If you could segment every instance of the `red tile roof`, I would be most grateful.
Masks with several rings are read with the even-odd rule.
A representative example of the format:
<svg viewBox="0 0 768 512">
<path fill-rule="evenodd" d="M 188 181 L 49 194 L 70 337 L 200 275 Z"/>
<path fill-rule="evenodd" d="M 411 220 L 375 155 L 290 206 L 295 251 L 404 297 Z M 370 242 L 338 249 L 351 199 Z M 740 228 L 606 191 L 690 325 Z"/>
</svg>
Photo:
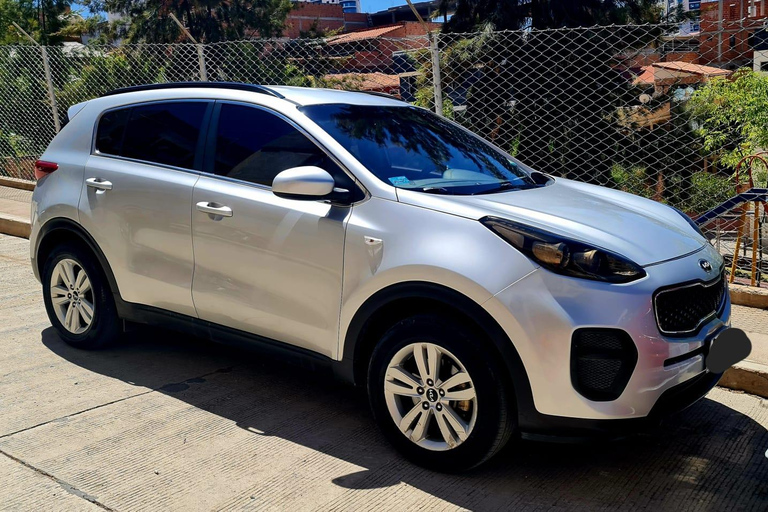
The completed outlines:
<svg viewBox="0 0 768 512">
<path fill-rule="evenodd" d="M 675 71 L 679 71 L 693 74 L 709 76 L 718 76 L 731 74 L 731 71 L 719 68 L 680 61 L 676 61 L 672 62 L 661 62 L 655 63 L 652 65 L 660 68 Z"/>
<path fill-rule="evenodd" d="M 635 78 L 634 84 L 653 84 L 655 81 L 655 75 L 653 65 L 641 67 L 642 73 Z"/>
<path fill-rule="evenodd" d="M 371 39 L 375 39 L 399 29 L 403 27 L 404 23 L 394 25 L 356 31 L 331 37 L 327 40 L 328 44 L 339 44 Z"/>
<path fill-rule="evenodd" d="M 656 72 L 660 69 L 664 69 L 668 71 L 675 71 L 703 77 L 703 78 L 715 76 L 726 76 L 732 73 L 731 71 L 723 69 L 680 61 L 672 62 L 659 62 L 646 66 L 641 67 L 641 72 L 633 81 L 634 85 L 643 84 L 653 84 L 657 81 Z M 666 76 L 665 80 L 676 80 L 674 77 Z"/>
</svg>

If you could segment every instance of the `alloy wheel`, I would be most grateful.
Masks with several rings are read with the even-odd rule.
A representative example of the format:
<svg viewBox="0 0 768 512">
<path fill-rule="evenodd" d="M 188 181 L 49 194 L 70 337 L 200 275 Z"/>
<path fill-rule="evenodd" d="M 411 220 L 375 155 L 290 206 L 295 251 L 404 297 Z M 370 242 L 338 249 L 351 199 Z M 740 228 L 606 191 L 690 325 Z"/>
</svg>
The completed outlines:
<svg viewBox="0 0 768 512">
<path fill-rule="evenodd" d="M 56 316 L 65 329 L 73 334 L 81 334 L 88 330 L 94 319 L 94 307 L 93 292 L 90 279 L 84 269 L 77 261 L 70 259 L 62 259 L 56 264 L 51 275 L 50 290 L 51 300 Z"/>
<path fill-rule="evenodd" d="M 408 345 L 397 352 L 387 367 L 384 385 L 385 400 L 392 419 L 402 433 L 414 443 L 426 449 L 437 451 L 444 451 L 456 448 L 470 436 L 477 418 L 477 395 L 470 375 L 458 358 L 443 348 L 431 343 L 424 342 Z"/>
</svg>

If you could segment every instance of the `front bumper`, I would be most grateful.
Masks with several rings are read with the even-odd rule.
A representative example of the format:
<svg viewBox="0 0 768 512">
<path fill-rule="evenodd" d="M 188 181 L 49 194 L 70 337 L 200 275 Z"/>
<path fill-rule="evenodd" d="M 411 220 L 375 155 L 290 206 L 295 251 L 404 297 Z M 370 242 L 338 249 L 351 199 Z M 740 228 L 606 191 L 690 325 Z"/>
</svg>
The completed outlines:
<svg viewBox="0 0 768 512">
<path fill-rule="evenodd" d="M 612 428 L 626 428 L 630 420 L 649 419 L 688 405 L 705 394 L 720 378 L 704 370 L 706 343 L 729 324 L 731 304 L 728 296 L 718 316 L 705 323 L 696 334 L 688 337 L 666 337 L 659 332 L 653 308 L 653 294 L 659 288 L 689 281 L 714 279 L 720 269 L 722 260 L 713 247 L 707 245 L 697 252 L 678 259 L 646 267 L 647 277 L 632 283 L 617 285 L 560 276 L 541 269 L 503 290 L 483 305 L 502 327 L 520 355 L 530 384 L 531 404 L 518 400 L 521 431 L 564 433 L 568 430 L 592 430 L 605 419 L 616 425 Z M 578 393 L 571 382 L 571 341 L 574 330 L 584 328 L 616 328 L 626 331 L 634 341 L 638 354 L 636 366 L 624 390 L 616 400 L 592 401 Z M 706 273 L 698 263 L 703 258 L 715 264 L 711 273 Z"/>
<path fill-rule="evenodd" d="M 520 426 L 523 438 L 534 440 L 554 440 L 569 442 L 578 442 L 598 438 L 616 438 L 643 431 L 657 425 L 664 417 L 687 408 L 706 395 L 719 381 L 722 375 L 705 371 L 686 381 L 669 388 L 660 395 L 656 403 L 647 416 L 635 418 L 615 419 L 584 419 L 545 415 L 534 411 L 522 411 Z"/>
</svg>

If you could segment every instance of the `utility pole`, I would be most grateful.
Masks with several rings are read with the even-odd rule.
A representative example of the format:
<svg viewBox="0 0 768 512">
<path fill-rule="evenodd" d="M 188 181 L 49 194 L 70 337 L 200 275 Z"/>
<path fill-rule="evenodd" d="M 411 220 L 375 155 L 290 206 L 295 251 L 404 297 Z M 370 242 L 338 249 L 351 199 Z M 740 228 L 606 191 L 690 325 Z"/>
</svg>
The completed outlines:
<svg viewBox="0 0 768 512">
<path fill-rule="evenodd" d="M 196 45 L 198 57 L 200 78 L 202 82 L 208 81 L 207 72 L 204 55 L 204 48 L 202 44 L 198 43 L 188 30 L 178 19 L 173 13 L 169 13 L 170 18 L 175 22 L 190 41 Z"/>
<path fill-rule="evenodd" d="M 48 97 L 51 105 L 53 122 L 56 133 L 59 133 L 61 128 L 58 113 L 58 108 L 50 69 L 48 56 L 46 47 L 40 44 L 31 36 L 19 26 L 16 22 L 11 22 L 15 28 L 35 45 L 39 47 L 41 51 L 44 75 L 46 80 Z"/>
<path fill-rule="evenodd" d="M 437 32 L 433 33 L 430 31 L 429 27 L 418 12 L 411 0 L 406 0 L 412 12 L 424 29 L 430 45 L 430 49 L 432 60 L 434 107 L 436 115 L 443 116 L 443 103 L 441 77 L 439 53 L 438 40 L 438 36 Z"/>
</svg>

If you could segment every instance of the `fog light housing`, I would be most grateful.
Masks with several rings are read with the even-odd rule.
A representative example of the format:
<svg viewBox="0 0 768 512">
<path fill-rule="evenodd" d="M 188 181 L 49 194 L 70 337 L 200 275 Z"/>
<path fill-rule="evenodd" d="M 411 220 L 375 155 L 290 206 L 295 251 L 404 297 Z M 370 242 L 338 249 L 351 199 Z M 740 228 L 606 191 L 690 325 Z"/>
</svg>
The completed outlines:
<svg viewBox="0 0 768 512">
<path fill-rule="evenodd" d="M 587 399 L 594 401 L 611 401 L 617 399 L 623 392 L 636 366 L 638 355 L 636 347 L 629 334 L 624 331 L 617 329 L 584 328 L 575 331 L 572 338 L 571 355 L 571 379 L 574 389 Z"/>
</svg>

